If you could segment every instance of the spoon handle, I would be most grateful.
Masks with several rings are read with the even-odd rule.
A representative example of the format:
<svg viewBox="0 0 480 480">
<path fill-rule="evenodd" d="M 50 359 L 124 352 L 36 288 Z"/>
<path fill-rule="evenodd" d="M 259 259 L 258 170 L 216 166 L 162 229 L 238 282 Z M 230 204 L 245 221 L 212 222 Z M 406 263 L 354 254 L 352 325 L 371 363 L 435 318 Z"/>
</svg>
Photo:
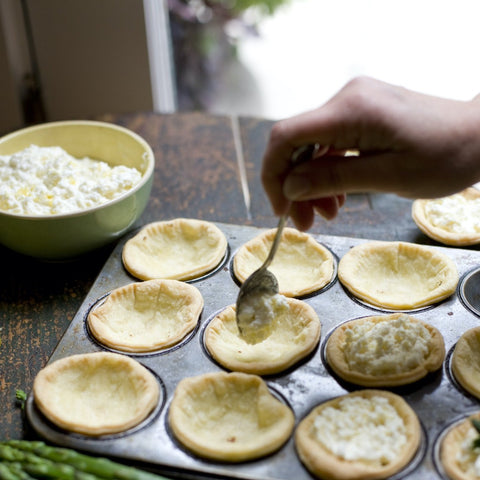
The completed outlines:
<svg viewBox="0 0 480 480">
<path fill-rule="evenodd" d="M 265 269 L 269 266 L 272 261 L 280 243 L 281 236 L 289 214 L 286 214 L 281 216 L 279 221 L 273 242 L 268 255 L 266 259 L 261 268 Z"/>
<path fill-rule="evenodd" d="M 287 221 L 288 217 L 288 213 L 280 217 L 276 232 L 271 248 L 267 257 L 261 268 L 266 270 L 271 263 L 278 248 L 284 227 Z M 318 145 L 314 144 L 309 144 L 298 148 L 292 156 L 292 167 L 303 162 L 311 159 L 314 152 L 318 149 Z"/>
</svg>

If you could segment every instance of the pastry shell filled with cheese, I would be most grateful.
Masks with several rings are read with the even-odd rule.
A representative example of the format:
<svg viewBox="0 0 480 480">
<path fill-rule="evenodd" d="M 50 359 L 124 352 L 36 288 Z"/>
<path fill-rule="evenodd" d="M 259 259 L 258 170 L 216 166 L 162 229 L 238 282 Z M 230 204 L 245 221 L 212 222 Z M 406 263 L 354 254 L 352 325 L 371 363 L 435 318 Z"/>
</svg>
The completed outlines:
<svg viewBox="0 0 480 480">
<path fill-rule="evenodd" d="M 444 254 L 432 248 L 406 242 L 370 241 L 354 247 L 341 258 L 338 268 L 338 276 L 341 283 L 355 297 L 377 307 L 395 310 L 411 310 L 432 305 L 445 299 L 454 293 L 458 282 L 458 272 L 454 261 Z"/>
<path fill-rule="evenodd" d="M 190 332 L 196 327 L 204 305 L 203 297 L 197 288 L 192 285 L 175 280 L 151 280 L 131 284 L 115 289 L 109 294 L 104 303 L 91 310 L 87 318 L 87 322 L 90 332 L 97 341 L 113 349 L 128 352 L 149 352 L 170 347 L 178 343 Z"/>
<path fill-rule="evenodd" d="M 467 246 L 480 243 L 480 192 L 477 188 L 470 187 L 456 194 L 438 199 L 418 199 L 413 202 L 412 207 L 412 217 L 415 222 L 421 231 L 431 238 L 446 245 L 459 246 Z"/>
<path fill-rule="evenodd" d="M 217 226 L 210 222 L 193 219 L 180 218 L 169 221 L 155 222 L 145 226 L 133 237 L 125 243 L 122 253 L 122 258 L 124 266 L 132 275 L 141 280 L 162 279 L 191 280 L 206 274 L 214 269 L 220 264 L 226 253 L 227 247 L 227 240 L 223 233 Z"/>
<path fill-rule="evenodd" d="M 475 327 L 464 332 L 458 340 L 454 348 L 451 358 L 451 369 L 454 376 L 457 381 L 464 389 L 480 400 L 480 327 Z"/>
<path fill-rule="evenodd" d="M 478 457 L 478 448 L 472 448 L 472 442 L 480 436 L 480 435 L 472 424 L 472 420 L 480 421 L 480 412 L 477 412 L 452 425 L 447 431 L 440 443 L 440 461 L 443 468 L 448 476 L 451 480 L 475 480 L 479 478 L 476 472 L 475 463 Z"/>
<path fill-rule="evenodd" d="M 331 281 L 334 274 L 334 261 L 332 253 L 326 248 L 320 244 L 311 236 L 292 228 L 285 228 L 277 251 L 269 269 L 278 280 L 280 293 L 288 297 L 298 297 L 312 293 L 323 288 Z M 242 283 L 256 270 L 262 265 L 267 256 L 277 229 L 272 229 L 262 233 L 240 247 L 233 259 L 233 268 L 236 278 Z"/>
<path fill-rule="evenodd" d="M 328 401 L 314 408 L 299 424 L 295 433 L 295 441 L 298 454 L 301 460 L 310 472 L 322 479 L 335 480 L 367 480 L 388 478 L 406 467 L 416 454 L 421 441 L 421 429 L 419 421 L 415 413 L 402 397 L 387 391 L 379 390 L 361 390 Z"/>
<path fill-rule="evenodd" d="M 439 330 L 432 325 L 402 313 L 396 313 L 388 315 L 370 316 L 349 321 L 337 327 L 329 337 L 325 350 L 326 360 L 334 372 L 343 380 L 366 387 L 390 387 L 410 384 L 423 378 L 428 374 L 441 368 L 445 355 L 444 340 Z"/>
<path fill-rule="evenodd" d="M 159 402 L 160 390 L 157 380 L 151 372 L 138 362 L 124 355 L 107 352 L 90 353 L 73 355 L 54 361 L 39 372 L 34 381 L 33 388 L 34 400 L 40 411 L 52 422 L 60 428 L 73 432 L 91 436 L 120 433 L 136 426 L 146 419 Z"/>
<path fill-rule="evenodd" d="M 204 338 L 205 346 L 214 359 L 223 366 L 231 370 L 262 375 L 272 374 L 281 372 L 292 366 L 312 352 L 318 344 L 321 330 L 320 320 L 312 307 L 303 301 L 291 298 L 287 298 L 287 308 L 283 309 L 273 318 L 268 336 L 261 342 L 252 344 L 245 341 L 239 331 L 237 325 L 234 305 L 230 306 L 223 310 L 213 318 L 206 328 Z"/>
<path fill-rule="evenodd" d="M 219 461 L 238 462 L 260 458 L 277 450 L 289 439 L 294 427 L 294 416 L 291 409 L 274 396 L 260 377 L 238 372 L 216 372 L 183 379 L 177 384 L 168 414 L 168 423 L 176 439 L 196 455 Z"/>
</svg>

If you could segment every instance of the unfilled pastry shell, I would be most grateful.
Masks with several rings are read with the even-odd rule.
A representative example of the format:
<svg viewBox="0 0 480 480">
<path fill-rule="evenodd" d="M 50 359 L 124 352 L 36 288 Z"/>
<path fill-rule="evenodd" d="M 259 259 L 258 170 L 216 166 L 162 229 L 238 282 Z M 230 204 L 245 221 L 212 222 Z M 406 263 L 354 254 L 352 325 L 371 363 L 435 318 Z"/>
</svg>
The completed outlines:
<svg viewBox="0 0 480 480">
<path fill-rule="evenodd" d="M 227 245 L 226 237 L 220 229 L 211 222 L 193 219 L 179 218 L 169 221 L 155 222 L 145 226 L 133 237 L 125 243 L 122 253 L 122 258 L 124 266 L 132 275 L 141 280 L 162 279 L 191 280 L 206 274 L 214 269 L 220 264 L 226 253 Z"/>
<path fill-rule="evenodd" d="M 346 381 L 366 387 L 392 387 L 410 384 L 423 378 L 431 372 L 438 370 L 442 366 L 445 355 L 445 349 L 443 337 L 438 329 L 427 323 L 401 313 L 396 313 L 388 315 L 382 315 L 365 317 L 346 322 L 335 329 L 330 336 L 326 345 L 325 353 L 328 364 L 339 377 Z M 413 368 L 402 371 L 379 375 L 371 374 L 357 370 L 351 368 L 345 351 L 346 337 L 346 331 L 354 325 L 369 322 L 376 324 L 383 323 L 386 327 L 400 317 L 407 317 L 408 321 L 420 323 L 429 332 L 430 336 L 428 347 L 428 352 L 421 363 Z M 375 360 L 382 358 L 377 356 Z M 382 349 L 375 349 L 376 352 Z"/>
<path fill-rule="evenodd" d="M 469 431 L 474 428 L 471 423 L 472 419 L 480 420 L 480 412 L 471 415 L 453 426 L 448 430 L 441 443 L 440 448 L 440 461 L 445 471 L 451 480 L 475 480 L 479 478 L 473 471 L 469 473 L 459 466 L 458 460 L 461 456 L 462 445 L 465 441 L 467 436 L 469 435 Z"/>
<path fill-rule="evenodd" d="M 439 227 L 433 223 L 427 212 L 427 207 L 430 202 L 436 200 L 424 199 L 416 199 L 412 205 L 412 217 L 419 229 L 429 237 L 437 241 L 446 245 L 457 246 L 468 246 L 480 243 L 480 232 L 473 233 L 463 232 L 456 232 L 447 230 Z M 480 192 L 477 188 L 470 187 L 457 194 L 463 196 L 467 203 L 470 201 L 478 201 L 480 198 Z"/>
<path fill-rule="evenodd" d="M 382 390 L 360 390 L 328 401 L 314 408 L 299 424 L 295 433 L 295 441 L 299 457 L 309 471 L 320 478 L 327 480 L 365 480 L 386 479 L 406 467 L 414 456 L 420 444 L 421 436 L 421 428 L 416 414 L 403 398 L 393 393 Z M 322 445 L 315 437 L 315 430 L 314 426 L 315 418 L 325 409 L 329 407 L 337 407 L 344 396 L 360 396 L 366 398 L 377 396 L 386 397 L 402 418 L 406 427 L 407 435 L 407 441 L 396 460 L 384 465 L 369 464 L 361 461 L 352 461 L 346 460 L 336 455 Z"/>
<path fill-rule="evenodd" d="M 229 306 L 213 318 L 206 329 L 204 339 L 207 350 L 218 363 L 231 370 L 261 375 L 273 374 L 281 372 L 292 366 L 311 353 L 318 344 L 321 330 L 320 320 L 312 307 L 299 299 L 288 298 L 288 309 L 284 311 L 272 321 L 271 332 L 269 336 L 261 342 L 254 344 L 248 343 L 242 337 L 236 324 L 235 306 Z"/>
<path fill-rule="evenodd" d="M 439 302 L 447 298 L 454 293 L 458 282 L 458 272 L 454 261 L 444 254 L 432 248 L 406 242 L 392 242 L 372 241 L 355 246 L 341 258 L 338 268 L 338 277 L 345 288 L 351 292 L 353 296 L 374 306 L 395 310 L 410 310 L 428 306 Z"/>
<path fill-rule="evenodd" d="M 458 340 L 455 346 L 451 359 L 451 368 L 455 378 L 464 389 L 480 400 L 480 327 L 475 327 L 466 331 Z"/>
<path fill-rule="evenodd" d="M 40 371 L 34 380 L 33 389 L 35 403 L 43 414 L 58 427 L 73 432 L 91 436 L 96 436 L 123 432 L 137 425 L 147 418 L 159 401 L 160 390 L 158 383 L 153 374 L 138 362 L 124 355 L 107 352 L 96 352 L 69 356 L 53 362 Z"/>
<path fill-rule="evenodd" d="M 175 280 L 152 280 L 130 284 L 113 290 L 102 304 L 90 311 L 87 320 L 90 332 L 100 343 L 113 349 L 128 352 L 148 352 L 165 349 L 178 343 L 190 332 L 196 327 L 204 304 L 203 297 L 195 286 Z"/>
<path fill-rule="evenodd" d="M 231 373 L 216 372 L 183 379 L 177 386 L 169 409 L 168 420 L 172 432 L 179 442 L 196 455 L 219 461 L 238 462 L 260 458 L 277 450 L 289 439 L 294 427 L 294 415 L 290 408 L 285 405 L 271 394 L 265 382 L 258 376 L 235 372 Z"/>
<path fill-rule="evenodd" d="M 327 285 L 331 281 L 334 274 L 334 262 L 332 253 L 326 248 L 320 244 L 311 236 L 292 228 L 285 228 L 277 251 L 269 269 L 277 278 L 279 285 L 279 292 L 283 295 L 289 297 L 299 297 L 319 290 Z M 260 267 L 266 258 L 272 244 L 276 229 L 272 229 L 262 233 L 243 245 L 236 253 L 233 262 L 234 275 L 242 283 L 256 270 Z"/>
</svg>

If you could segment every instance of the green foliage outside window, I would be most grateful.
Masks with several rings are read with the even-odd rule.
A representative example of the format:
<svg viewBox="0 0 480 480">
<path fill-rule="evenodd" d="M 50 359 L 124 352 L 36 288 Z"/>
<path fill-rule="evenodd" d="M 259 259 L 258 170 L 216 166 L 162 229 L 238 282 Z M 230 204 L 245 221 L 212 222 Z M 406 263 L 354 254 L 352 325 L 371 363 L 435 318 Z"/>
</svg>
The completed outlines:
<svg viewBox="0 0 480 480">
<path fill-rule="evenodd" d="M 257 25 L 265 18 L 275 13 L 277 9 L 295 0 L 167 0 L 170 16 L 170 23 L 172 39 L 172 47 L 175 66 L 178 106 L 180 110 L 188 110 L 207 109 L 217 86 L 219 70 L 235 53 L 237 43 L 246 35 L 257 35 Z"/>
</svg>

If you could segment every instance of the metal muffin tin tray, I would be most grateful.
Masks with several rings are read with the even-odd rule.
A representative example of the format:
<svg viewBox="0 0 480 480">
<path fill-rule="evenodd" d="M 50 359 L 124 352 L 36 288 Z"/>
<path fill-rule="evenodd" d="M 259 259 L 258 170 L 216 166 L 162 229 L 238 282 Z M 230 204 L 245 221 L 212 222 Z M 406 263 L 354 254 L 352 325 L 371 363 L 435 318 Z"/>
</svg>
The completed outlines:
<svg viewBox="0 0 480 480">
<path fill-rule="evenodd" d="M 178 444 L 169 431 L 166 418 L 172 395 L 177 384 L 182 378 L 223 370 L 208 354 L 203 345 L 203 332 L 210 319 L 226 306 L 235 303 L 239 287 L 233 276 L 231 261 L 237 249 L 265 229 L 225 224 L 217 224 L 227 237 L 229 246 L 227 256 L 219 268 L 202 278 L 191 282 L 203 295 L 205 304 L 198 327 L 180 344 L 166 351 L 142 355 L 129 354 L 154 372 L 161 386 L 161 400 L 153 414 L 140 425 L 122 434 L 93 438 L 63 431 L 47 421 L 37 409 L 31 394 L 27 402 L 27 417 L 37 433 L 49 442 L 96 454 L 143 462 L 150 468 L 165 475 L 183 478 L 212 477 L 216 478 L 301 480 L 313 478 L 297 458 L 293 437 L 277 452 L 262 459 L 237 464 L 219 463 L 198 458 Z M 406 469 L 393 477 L 423 480 L 445 478 L 438 460 L 438 440 L 452 421 L 480 408 L 479 401 L 467 394 L 456 383 L 450 372 L 449 359 L 456 341 L 463 332 L 480 324 L 480 274 L 475 271 L 480 265 L 480 251 L 442 247 L 432 247 L 447 254 L 456 262 L 460 277 L 459 287 L 454 295 L 439 305 L 409 313 L 435 326 L 443 333 L 447 355 L 442 370 L 408 387 L 390 389 L 404 397 L 417 413 L 423 428 L 422 445 L 412 462 Z M 377 314 L 382 311 L 358 301 L 347 294 L 335 275 L 333 282 L 319 292 L 303 299 L 316 310 L 322 325 L 319 347 L 306 359 L 284 373 L 264 377 L 272 392 L 282 399 L 293 409 L 297 423 L 315 406 L 324 401 L 360 388 L 337 379 L 326 364 L 323 353 L 325 343 L 331 331 L 342 322 L 360 317 Z M 90 338 L 85 320 L 89 310 L 111 290 L 138 280 L 129 275 L 122 265 L 121 254 L 124 243 L 134 232 L 120 241 L 110 256 L 52 356 L 50 362 L 69 355 L 98 351 L 106 349 Z M 368 240 L 342 237 L 315 235 L 315 239 L 333 252 L 336 266 L 339 260 L 350 248 Z"/>
</svg>

